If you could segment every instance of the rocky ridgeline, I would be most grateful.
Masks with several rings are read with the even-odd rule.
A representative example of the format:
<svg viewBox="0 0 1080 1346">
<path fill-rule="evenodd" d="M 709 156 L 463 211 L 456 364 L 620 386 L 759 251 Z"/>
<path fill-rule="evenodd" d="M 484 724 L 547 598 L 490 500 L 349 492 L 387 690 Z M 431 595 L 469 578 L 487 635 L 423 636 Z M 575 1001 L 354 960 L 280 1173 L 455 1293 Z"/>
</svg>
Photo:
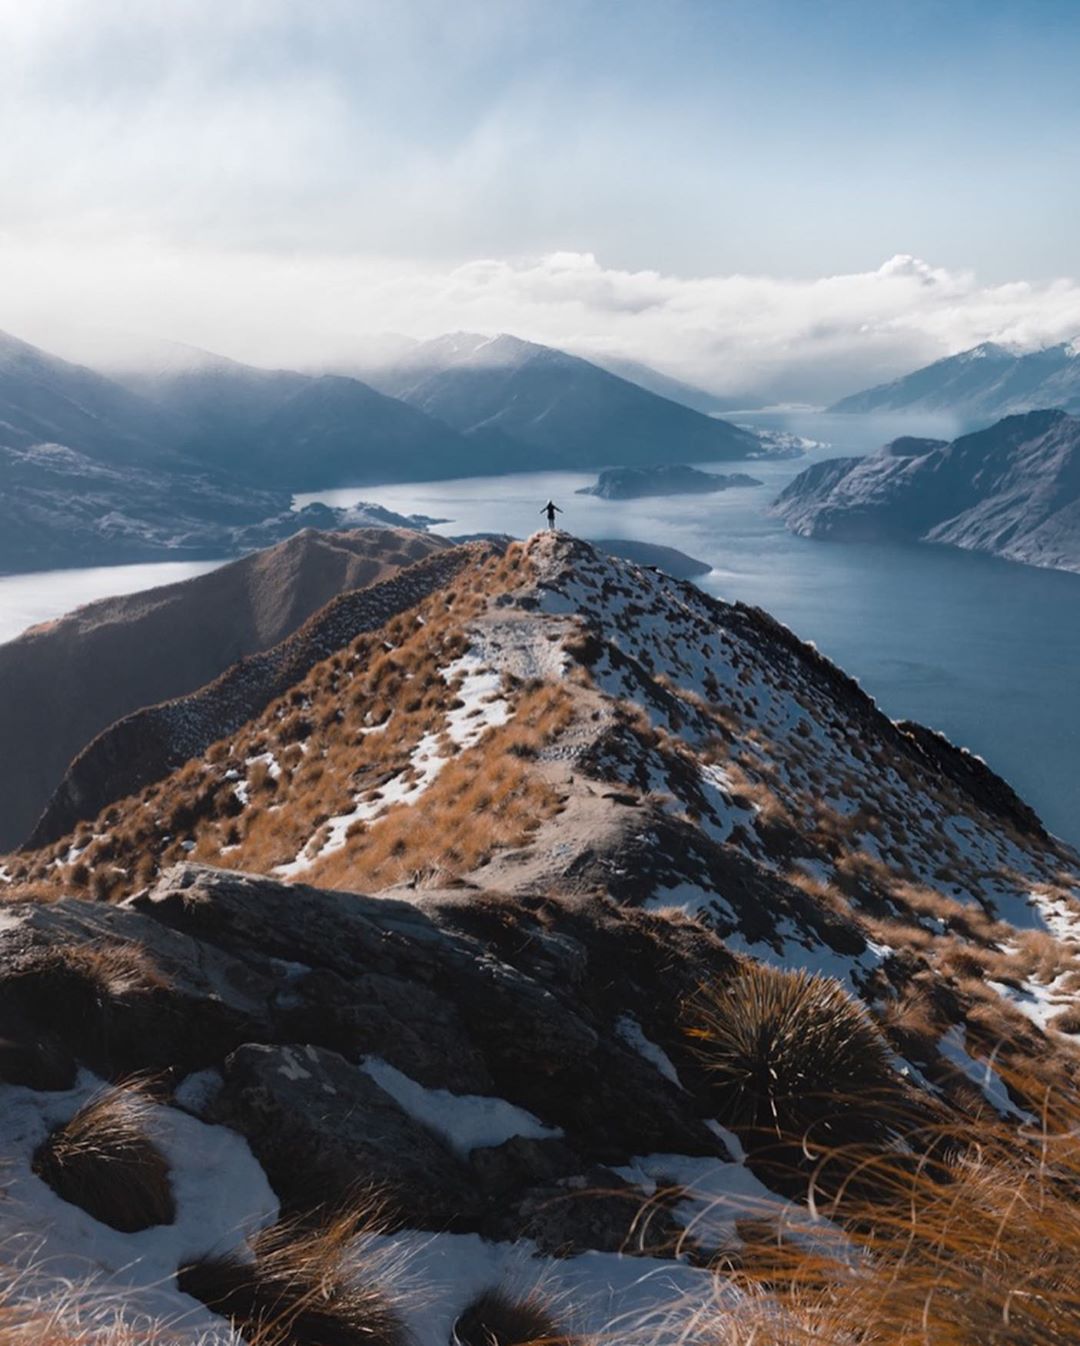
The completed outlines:
<svg viewBox="0 0 1080 1346">
<path fill-rule="evenodd" d="M 108 810 L 48 850 L 6 860 L 0 998 L 8 1040 L 1 1059 L 15 1197 L 0 1222 L 34 1232 L 59 1219 L 59 1197 L 33 1175 L 35 1149 L 96 1082 L 148 1071 L 158 1080 L 160 1126 L 196 1139 L 168 1151 L 177 1190 L 189 1191 L 200 1145 L 243 1137 L 245 1174 L 199 1238 L 189 1232 L 151 1267 L 166 1310 L 190 1304 L 170 1280 L 178 1265 L 238 1239 L 241 1222 L 331 1204 L 374 1185 L 388 1202 L 382 1238 L 415 1252 L 417 1231 L 474 1286 L 515 1258 L 560 1285 L 591 1283 L 611 1312 L 626 1253 L 669 1279 L 650 1282 L 655 1303 L 716 1288 L 705 1263 L 740 1256 L 749 1221 L 810 1218 L 797 1203 L 811 1152 L 775 1153 L 778 1127 L 711 1068 L 701 1024 L 760 976 L 791 992 L 794 971 L 836 978 L 815 1033 L 840 1020 L 862 1041 L 870 1082 L 896 1106 L 939 1117 L 1028 1117 L 1018 1075 L 1050 1085 L 1076 1061 L 1080 865 L 990 768 L 921 727 L 891 722 L 853 680 L 767 615 L 617 559 L 558 533 L 497 553 L 478 545 L 441 552 L 379 588 L 337 600 L 310 623 L 303 654 L 242 690 L 231 711 L 184 741 L 202 755 L 140 797 L 108 799 Z M 76 1257 L 88 1250 L 87 1225 L 60 1221 L 48 1247 Z M 149 1294 L 126 1245 L 99 1265 Z M 868 1085 L 853 1125 L 888 1133 Z M 809 1062 L 816 1088 L 837 1083 L 818 1054 Z M 446 1340 L 450 1323 L 433 1314 L 422 1340 Z M 90 900 L 97 877 L 112 902 Z"/>
</svg>

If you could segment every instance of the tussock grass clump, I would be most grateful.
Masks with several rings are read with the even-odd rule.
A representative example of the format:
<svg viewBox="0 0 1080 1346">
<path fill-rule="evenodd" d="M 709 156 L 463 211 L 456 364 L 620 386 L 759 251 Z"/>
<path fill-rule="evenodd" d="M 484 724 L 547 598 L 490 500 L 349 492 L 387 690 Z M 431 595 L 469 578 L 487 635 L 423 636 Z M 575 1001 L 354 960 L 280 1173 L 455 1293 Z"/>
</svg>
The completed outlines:
<svg viewBox="0 0 1080 1346">
<path fill-rule="evenodd" d="M 800 971 L 787 971 L 755 963 L 744 966 L 729 983 L 708 987 L 697 1000 L 689 1030 L 713 1083 L 723 1120 L 735 1129 L 755 1133 L 770 1133 L 782 1138 L 832 1144 L 883 1136 L 902 1098 L 901 1084 L 891 1068 L 887 1044 L 863 1007 L 833 979 Z"/>
<path fill-rule="evenodd" d="M 877 1193 L 873 1202 L 845 1191 L 819 1211 L 833 1221 L 834 1238 L 809 1244 L 786 1241 L 758 1247 L 732 1276 L 750 1295 L 744 1306 L 716 1324 L 715 1346 L 929 1346 L 1074 1346 L 1080 1339 L 1080 1284 L 1075 1271 L 1080 1254 L 1080 1109 L 1076 1101 L 1059 1094 L 1049 1101 L 1038 1123 L 1022 1131 L 998 1121 L 956 1122 L 904 1135 L 913 1153 L 952 1153 L 949 1163 L 911 1165 L 884 1151 L 866 1160 L 863 1187 Z"/>
<path fill-rule="evenodd" d="M 180 1269 L 178 1287 L 224 1317 L 249 1341 L 284 1346 L 408 1346 L 408 1334 L 387 1290 L 365 1280 L 362 1249 L 352 1243 L 358 1234 L 359 1217 L 351 1212 L 315 1230 L 296 1221 L 282 1222 L 261 1232 L 251 1242 L 251 1259 L 235 1254 L 206 1258 Z"/>
<path fill-rule="evenodd" d="M 167 1161 L 150 1137 L 150 1100 L 144 1085 L 132 1084 L 109 1089 L 83 1105 L 69 1121 L 56 1128 L 35 1152 L 32 1169 L 61 1197 L 105 1224 L 123 1232 L 135 1232 L 174 1222 L 175 1212 Z"/>
<path fill-rule="evenodd" d="M 497 1288 L 483 1292 L 472 1301 L 454 1323 L 452 1338 L 454 1346 L 570 1346 L 574 1339 L 560 1327 L 552 1310 L 539 1293 L 535 1291 L 523 1298 L 513 1298 Z"/>
</svg>

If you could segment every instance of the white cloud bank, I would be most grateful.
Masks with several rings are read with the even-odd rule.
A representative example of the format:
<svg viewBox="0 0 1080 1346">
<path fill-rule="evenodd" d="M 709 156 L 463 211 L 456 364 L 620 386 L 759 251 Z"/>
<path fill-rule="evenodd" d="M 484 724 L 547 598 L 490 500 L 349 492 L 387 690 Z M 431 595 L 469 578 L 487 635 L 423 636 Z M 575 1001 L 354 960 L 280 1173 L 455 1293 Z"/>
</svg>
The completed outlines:
<svg viewBox="0 0 1080 1346">
<path fill-rule="evenodd" d="M 87 358 L 94 342 L 73 346 L 72 328 L 137 332 L 180 340 L 264 365 L 303 365 L 347 361 L 374 333 L 394 331 L 422 338 L 450 330 L 505 331 L 578 350 L 633 356 L 719 392 L 793 400 L 825 401 L 988 339 L 1030 348 L 1080 335 L 1080 285 L 1073 279 L 981 285 L 972 273 L 943 270 L 909 256 L 896 256 L 874 271 L 807 279 L 743 275 L 687 277 L 606 267 L 589 252 L 558 252 L 527 260 L 478 260 L 452 266 L 330 255 L 174 250 L 153 241 L 67 250 L 59 240 L 32 245 L 0 239 L 0 328 Z"/>
</svg>

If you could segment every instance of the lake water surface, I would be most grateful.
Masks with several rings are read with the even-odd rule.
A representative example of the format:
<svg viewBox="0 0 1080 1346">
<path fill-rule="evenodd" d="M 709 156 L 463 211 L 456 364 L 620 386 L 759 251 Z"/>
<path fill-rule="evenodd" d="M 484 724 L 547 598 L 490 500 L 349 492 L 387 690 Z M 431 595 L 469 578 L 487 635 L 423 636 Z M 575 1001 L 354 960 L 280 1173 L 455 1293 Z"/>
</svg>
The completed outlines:
<svg viewBox="0 0 1080 1346">
<path fill-rule="evenodd" d="M 12 639 L 28 627 L 58 617 L 75 608 L 100 598 L 139 591 L 189 578 L 215 568 L 220 561 L 150 563 L 47 571 L 0 577 L 0 643 Z"/>
<path fill-rule="evenodd" d="M 772 413 L 753 420 L 831 443 L 801 460 L 765 464 L 711 465 L 715 470 L 747 470 L 764 485 L 708 496 L 609 502 L 574 494 L 596 474 L 544 473 L 367 488 L 300 497 L 342 504 L 365 498 L 404 513 L 419 512 L 449 519 L 436 530 L 448 534 L 499 531 L 524 536 L 542 526 L 541 507 L 550 496 L 565 509 L 560 523 L 585 538 L 622 537 L 673 545 L 713 567 L 699 583 L 715 595 L 761 605 L 819 647 L 862 683 L 892 717 L 922 720 L 978 753 L 1011 782 L 1058 834 L 1080 844 L 1080 577 L 933 547 L 821 543 L 795 537 L 765 511 L 781 487 L 813 459 L 868 451 L 899 432 L 950 437 L 953 427 L 941 422 L 868 423 L 860 419 Z M 112 567 L 0 578 L 0 640 L 93 598 L 173 581 L 213 568 L 205 563 Z"/>
</svg>

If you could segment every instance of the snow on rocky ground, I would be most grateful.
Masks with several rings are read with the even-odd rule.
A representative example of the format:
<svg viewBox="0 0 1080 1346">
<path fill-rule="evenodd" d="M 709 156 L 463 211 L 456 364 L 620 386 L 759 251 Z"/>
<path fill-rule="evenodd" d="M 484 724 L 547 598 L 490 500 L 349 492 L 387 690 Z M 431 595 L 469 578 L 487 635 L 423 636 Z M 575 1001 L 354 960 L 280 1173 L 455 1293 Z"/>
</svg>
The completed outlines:
<svg viewBox="0 0 1080 1346">
<path fill-rule="evenodd" d="M 239 1346 L 240 1340 L 210 1311 L 175 1288 L 177 1269 L 201 1255 L 239 1250 L 247 1237 L 275 1220 L 279 1203 L 245 1141 L 227 1128 L 207 1125 L 178 1107 L 153 1106 L 151 1129 L 169 1164 L 177 1211 L 176 1223 L 129 1235 L 113 1230 L 57 1196 L 31 1169 L 32 1154 L 48 1133 L 106 1086 L 85 1070 L 70 1091 L 43 1094 L 22 1086 L 0 1085 L 0 1146 L 6 1158 L 0 1202 L 0 1244 L 8 1261 L 31 1272 L 14 1293 L 30 1301 L 71 1293 L 82 1322 L 112 1322 L 119 1313 L 129 1325 L 163 1324 L 187 1346 Z M 361 1266 L 391 1293 L 419 1346 L 447 1346 L 454 1321 L 474 1296 L 493 1287 L 522 1296 L 539 1289 L 573 1330 L 653 1343 L 696 1340 L 693 1323 L 737 1302 L 737 1294 L 705 1269 L 683 1262 L 594 1251 L 562 1259 L 539 1255 L 531 1242 L 493 1243 L 475 1235 L 405 1232 L 363 1236 L 357 1247 Z M 743 1165 L 663 1154 L 634 1160 L 619 1174 L 655 1193 L 676 1185 L 685 1190 L 677 1208 L 691 1240 L 713 1248 L 736 1248 L 735 1220 L 767 1216 L 804 1235 L 813 1224 L 809 1216 L 766 1190 Z M 360 1066 L 425 1125 L 451 1140 L 459 1153 L 517 1136 L 541 1138 L 556 1133 L 505 1101 L 424 1089 L 376 1057 Z M 197 1072 L 177 1090 L 178 1100 L 195 1107 L 215 1085 L 214 1072 Z"/>
<path fill-rule="evenodd" d="M 561 1138 L 563 1131 L 546 1125 L 530 1113 L 498 1097 L 451 1093 L 446 1089 L 428 1089 L 380 1058 L 367 1057 L 360 1067 L 413 1118 L 445 1139 L 454 1152 L 465 1159 L 476 1148 L 500 1145 L 514 1137 L 529 1139 Z"/>
<path fill-rule="evenodd" d="M 543 612 L 576 617 L 602 641 L 602 650 L 589 670 L 601 691 L 643 706 L 653 724 L 694 747 L 717 737 L 717 724 L 704 703 L 723 706 L 738 726 L 727 736 L 738 762 L 699 765 L 699 783 L 707 806 L 700 824 L 717 841 L 726 841 L 761 812 L 759 800 L 744 798 L 742 779 L 767 788 L 807 838 L 831 810 L 844 830 L 844 849 L 890 866 L 900 856 L 919 881 L 965 901 L 977 901 L 1019 929 L 1048 929 L 1042 903 L 1030 895 L 1034 885 L 1050 880 L 1062 864 L 1042 843 L 1022 844 L 1017 834 L 985 814 L 918 762 L 913 750 L 905 763 L 902 741 L 858 687 L 769 617 L 713 600 L 688 584 L 680 584 L 622 561 L 564 543 L 533 544 Z M 806 855 L 832 878 L 833 856 Z M 655 680 L 674 695 L 665 702 L 656 697 Z M 850 720 L 843 713 L 845 701 L 853 706 Z M 754 859 L 770 862 L 759 850 Z"/>
<path fill-rule="evenodd" d="M 103 1311 L 115 1295 L 123 1300 L 125 1316 L 138 1320 L 163 1320 L 192 1335 L 211 1330 L 222 1343 L 232 1339 L 206 1307 L 178 1292 L 173 1281 L 177 1268 L 198 1255 L 235 1248 L 246 1236 L 276 1219 L 280 1204 L 243 1138 L 225 1127 L 209 1126 L 175 1107 L 153 1106 L 149 1117 L 154 1136 L 168 1162 L 176 1205 L 176 1222 L 131 1234 L 115 1231 L 58 1196 L 31 1170 L 32 1155 L 53 1127 L 70 1119 L 82 1104 L 106 1087 L 102 1080 L 83 1070 L 71 1091 L 42 1093 L 23 1086 L 0 1084 L 0 1149 L 5 1163 L 0 1181 L 0 1247 L 17 1266 L 34 1268 L 26 1289 L 38 1295 L 59 1294 L 69 1284 L 81 1286 L 80 1299 L 101 1299 Z"/>
</svg>

